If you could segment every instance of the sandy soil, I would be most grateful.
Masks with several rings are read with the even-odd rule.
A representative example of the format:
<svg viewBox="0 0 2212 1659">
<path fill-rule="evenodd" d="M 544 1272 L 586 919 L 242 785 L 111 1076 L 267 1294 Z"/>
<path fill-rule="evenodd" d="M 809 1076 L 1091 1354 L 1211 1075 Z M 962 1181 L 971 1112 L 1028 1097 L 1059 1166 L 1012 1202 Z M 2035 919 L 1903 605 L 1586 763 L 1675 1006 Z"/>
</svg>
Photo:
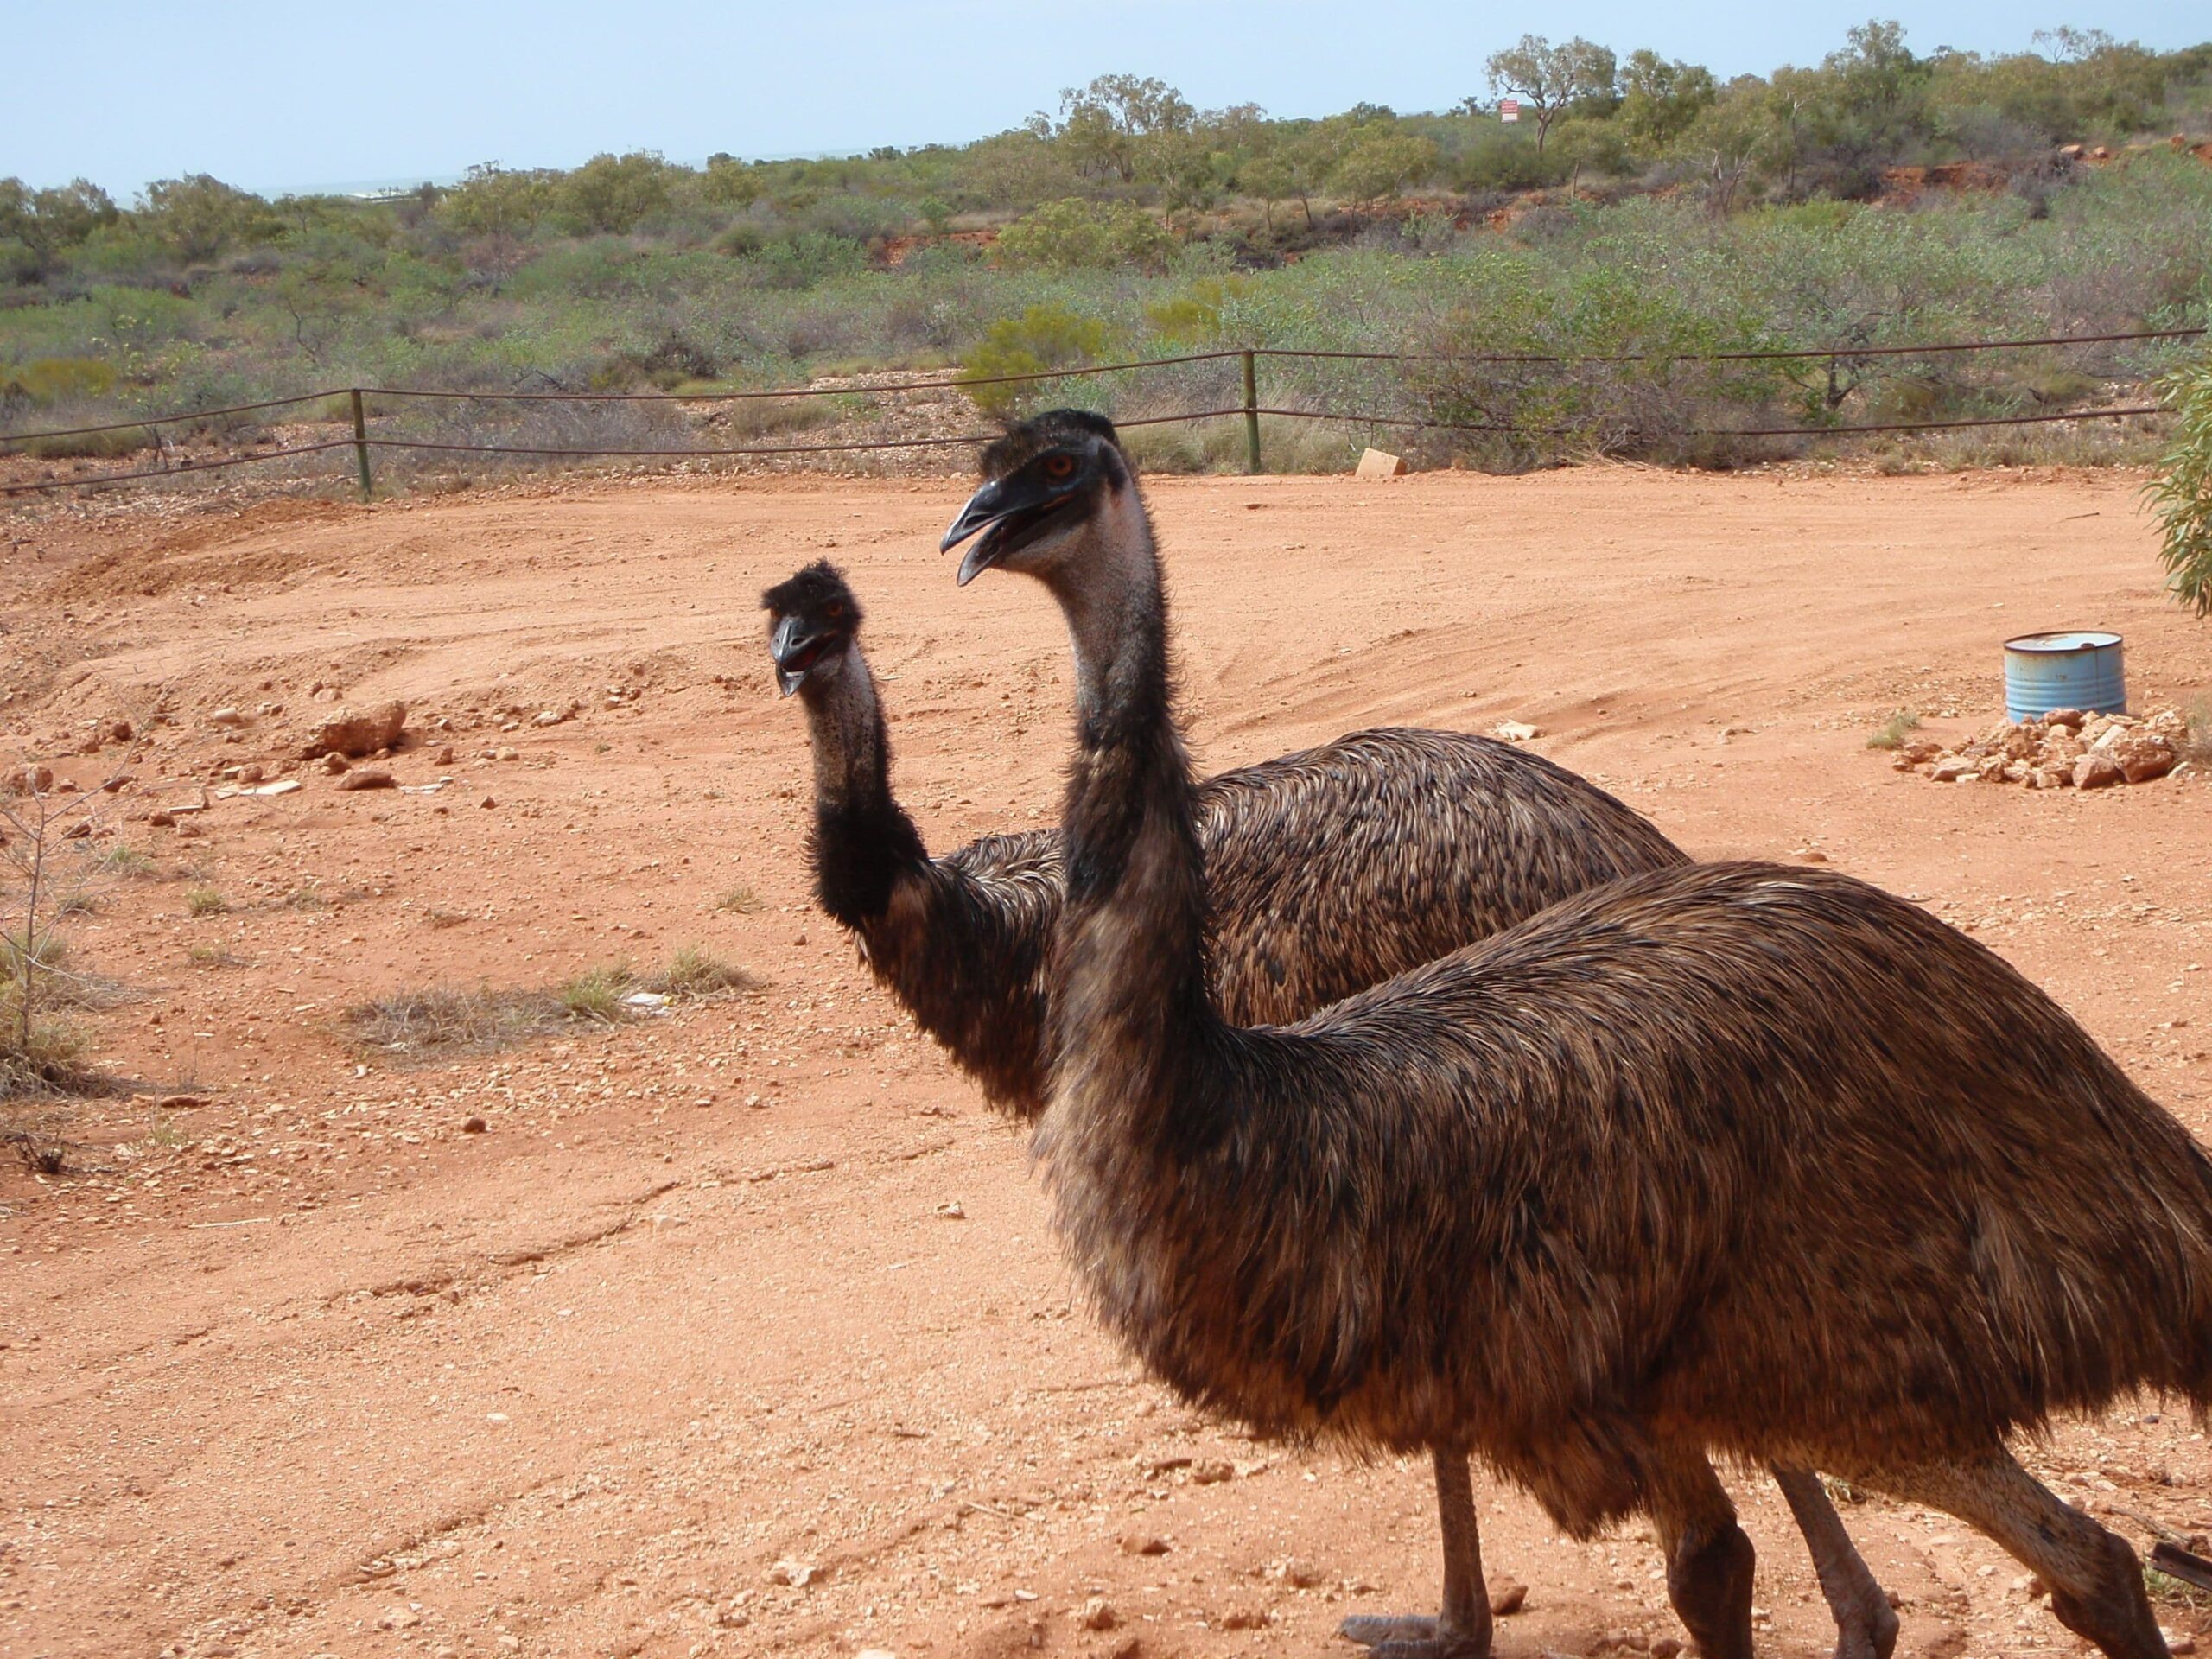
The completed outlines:
<svg viewBox="0 0 2212 1659">
<path fill-rule="evenodd" d="M 310 688 L 409 700 L 424 742 L 391 764 L 435 793 L 340 792 L 318 772 L 284 798 L 216 799 L 197 838 L 126 823 L 118 837 L 156 861 L 69 925 L 78 963 L 120 983 L 125 1001 L 85 1017 L 103 1065 L 202 1106 L 109 1100 L 14 1119 L 71 1142 L 63 1173 L 0 1173 L 0 1655 L 1327 1654 L 1344 1611 L 1432 1607 L 1439 1573 L 1427 1471 L 1252 1443 L 1175 1407 L 1090 1326 L 1055 1251 L 1022 1145 L 868 983 L 837 931 L 810 912 L 800 856 L 810 772 L 800 715 L 771 690 L 754 595 L 805 559 L 834 555 L 867 599 L 906 801 L 936 846 L 1051 815 L 1065 734 L 1065 640 L 1041 591 L 997 575 L 963 593 L 932 547 L 960 488 L 938 483 L 625 485 L 356 508 L 296 505 L 90 531 L 20 520 L 0 580 L 0 747 L 67 753 L 94 720 L 174 710 L 136 765 L 150 801 L 181 798 L 226 764 L 279 762 L 323 706 Z M 2054 993 L 2200 1135 L 2212 1131 L 2212 874 L 2202 777 L 2086 795 L 1937 785 L 1894 772 L 1863 739 L 1897 705 L 1933 709 L 1938 734 L 1990 718 L 2002 636 L 2060 623 L 2124 629 L 2137 701 L 2186 702 L 2212 687 L 2212 637 L 2164 601 L 2129 477 L 1712 478 L 1592 469 L 1520 479 L 1172 480 L 1155 486 L 1198 751 L 1217 767 L 1376 722 L 1540 725 L 1539 748 L 1607 784 L 1699 855 L 1826 858 L 1968 925 Z M 428 985 L 544 986 L 613 958 L 650 968 L 691 942 L 753 969 L 765 991 L 448 1064 L 410 1067 L 350 1049 L 338 1016 L 359 1000 Z M 1678 1635 L 1647 1538 L 1567 1542 L 1515 1491 L 1481 1489 L 1490 1570 L 1531 1586 L 1499 1652 L 1581 1654 Z M 2014 1565 L 1961 1524 L 1876 1499 L 1846 1516 L 1905 1612 L 1905 1653 L 2073 1649 Z M 2150 1402 L 2059 1432 L 2034 1464 L 2135 1541 L 2212 1529 L 2212 1459 L 2195 1427 Z M 1830 1625 L 1772 1486 L 1740 1476 L 1769 1652 L 1825 1654 Z M 226 742 L 209 711 L 282 704 Z M 89 783 L 126 751 L 63 762 Z M 232 909 L 188 916 L 200 887 Z"/>
</svg>

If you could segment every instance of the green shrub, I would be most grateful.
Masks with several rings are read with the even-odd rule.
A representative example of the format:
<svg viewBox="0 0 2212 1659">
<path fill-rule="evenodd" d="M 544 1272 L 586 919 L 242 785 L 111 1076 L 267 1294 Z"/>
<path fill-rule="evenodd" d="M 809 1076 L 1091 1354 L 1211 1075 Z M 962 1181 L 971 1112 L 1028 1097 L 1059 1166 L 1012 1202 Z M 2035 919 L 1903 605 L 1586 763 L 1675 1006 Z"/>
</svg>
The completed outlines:
<svg viewBox="0 0 2212 1659">
<path fill-rule="evenodd" d="M 993 324 L 980 344 L 968 356 L 963 366 L 966 378 L 979 379 L 997 376 L 1033 374 L 1080 366 L 1096 360 L 1104 353 L 1109 337 L 1105 324 L 1095 319 L 1083 317 L 1054 304 L 1030 306 L 1019 318 L 1002 319 Z M 1006 413 L 1033 397 L 1047 382 L 1025 382 L 1010 385 L 975 385 L 969 389 L 978 407 L 991 414 Z"/>
<path fill-rule="evenodd" d="M 2160 387 L 2164 402 L 2177 413 L 2172 443 L 2145 493 L 2161 527 L 2161 556 L 2175 597 L 2201 617 L 2212 615 L 2212 355 L 2166 376 Z"/>
<path fill-rule="evenodd" d="M 1144 209 L 1128 201 L 1103 203 L 1079 198 L 1070 198 L 1044 205 L 1006 226 L 997 242 L 997 255 L 1006 264 L 1066 270 L 1128 266 L 1154 272 L 1164 271 L 1179 245 L 1176 238 Z"/>
<path fill-rule="evenodd" d="M 117 378 L 112 365 L 101 359 L 86 357 L 52 357 L 32 359 L 16 369 L 0 372 L 0 393 L 13 393 L 42 407 L 67 400 L 100 397 L 111 391 Z"/>
</svg>

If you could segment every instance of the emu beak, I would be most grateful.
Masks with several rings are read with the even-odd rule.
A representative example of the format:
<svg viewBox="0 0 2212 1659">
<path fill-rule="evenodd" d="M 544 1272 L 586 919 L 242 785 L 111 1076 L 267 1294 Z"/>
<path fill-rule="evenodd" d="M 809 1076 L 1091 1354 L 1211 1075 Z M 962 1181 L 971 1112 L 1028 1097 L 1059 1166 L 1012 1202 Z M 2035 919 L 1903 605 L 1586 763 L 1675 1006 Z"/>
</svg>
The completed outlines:
<svg viewBox="0 0 2212 1659">
<path fill-rule="evenodd" d="M 1053 498 L 1035 478 L 1019 474 L 987 482 L 975 492 L 941 540 L 940 551 L 949 551 L 972 537 L 978 537 L 963 558 L 957 575 L 957 585 L 963 586 L 998 562 L 1002 537 L 992 532 L 1014 516 L 1046 506 Z"/>
<path fill-rule="evenodd" d="M 771 653 L 776 665 L 776 676 L 780 695 L 786 698 L 797 691 L 817 653 L 812 650 L 817 639 L 804 634 L 800 618 L 787 615 L 778 621 L 771 635 Z"/>
</svg>

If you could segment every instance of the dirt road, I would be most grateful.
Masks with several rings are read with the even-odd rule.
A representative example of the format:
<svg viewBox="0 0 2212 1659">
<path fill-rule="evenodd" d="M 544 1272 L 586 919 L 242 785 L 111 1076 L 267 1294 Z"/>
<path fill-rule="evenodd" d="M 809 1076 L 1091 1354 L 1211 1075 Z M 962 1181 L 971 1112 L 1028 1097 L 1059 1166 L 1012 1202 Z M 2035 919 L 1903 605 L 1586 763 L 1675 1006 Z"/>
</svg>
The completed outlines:
<svg viewBox="0 0 2212 1659">
<path fill-rule="evenodd" d="M 11 1121 L 69 1143 L 60 1174 L 0 1173 L 0 1656 L 238 1655 L 1324 1655 L 1344 1611 L 1433 1606 L 1439 1567 L 1427 1471 L 1253 1444 L 1169 1402 L 1090 1326 L 1056 1254 L 1022 1145 L 869 984 L 839 933 L 810 912 L 801 855 L 810 777 L 801 718 L 771 690 L 755 595 L 808 558 L 839 559 L 866 600 L 906 802 L 935 847 L 1053 814 L 1069 693 L 1064 636 L 1040 590 L 1000 575 L 959 592 L 933 546 L 961 492 L 935 484 L 620 486 L 106 528 L 95 543 L 27 520 L 0 580 L 0 750 L 68 756 L 95 721 L 169 711 L 137 765 L 150 804 L 188 797 L 232 764 L 279 767 L 330 699 L 405 698 L 420 741 L 389 763 L 407 791 L 343 792 L 315 769 L 288 796 L 213 798 L 198 836 L 125 823 L 118 839 L 154 861 L 66 925 L 75 963 L 121 988 L 86 1024 L 104 1066 L 206 1103 L 96 1103 Z M 1154 486 L 1198 759 L 1218 768 L 1376 722 L 1539 726 L 1537 748 L 1606 784 L 1699 855 L 1821 856 L 1969 926 L 2050 990 L 2200 1136 L 2212 1132 L 2212 792 L 2200 775 L 2089 794 L 1936 784 L 1894 772 L 1863 741 L 1898 705 L 1935 710 L 1938 734 L 1993 717 L 2000 639 L 2059 623 L 2121 628 L 2139 705 L 2212 690 L 2212 636 L 2164 601 L 2131 478 L 1700 478 L 1598 469 L 1523 479 L 1171 480 Z M 344 1008 L 413 988 L 545 987 L 611 959 L 650 969 L 690 943 L 747 966 L 765 990 L 446 1064 L 411 1067 L 348 1045 Z M 1490 1570 L 1530 1586 L 1500 1654 L 1582 1653 L 1679 1637 L 1648 1539 L 1567 1543 L 1516 1492 L 1480 1489 Z M 1992 1654 L 2075 1647 L 2007 1558 L 1948 1518 L 1870 1501 L 1846 1517 L 1905 1612 L 1904 1653 Z M 2031 1460 L 2134 1540 L 2212 1529 L 2212 1462 L 2195 1427 L 2149 1404 L 2064 1430 Z M 1768 1652 L 1824 1655 L 1833 1633 L 1776 1491 L 1741 1475 Z M 58 763 L 89 784 L 126 750 Z"/>
</svg>

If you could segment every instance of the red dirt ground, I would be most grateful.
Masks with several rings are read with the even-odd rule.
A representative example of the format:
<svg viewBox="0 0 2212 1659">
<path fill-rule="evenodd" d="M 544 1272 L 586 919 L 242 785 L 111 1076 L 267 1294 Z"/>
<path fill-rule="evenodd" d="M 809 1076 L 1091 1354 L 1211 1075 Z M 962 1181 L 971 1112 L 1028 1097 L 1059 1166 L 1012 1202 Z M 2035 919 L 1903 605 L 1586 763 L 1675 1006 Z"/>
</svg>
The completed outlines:
<svg viewBox="0 0 2212 1659">
<path fill-rule="evenodd" d="M 1251 1443 L 1169 1402 L 1090 1325 L 1055 1250 L 1020 1135 L 990 1115 L 810 910 L 801 858 L 810 773 L 801 718 L 770 689 L 755 594 L 808 558 L 836 556 L 867 600 L 906 799 L 936 847 L 1052 815 L 1066 733 L 1065 638 L 1040 590 L 999 575 L 962 593 L 934 548 L 957 484 L 657 483 L 353 506 L 280 505 L 157 525 L 16 519 L 0 583 L 0 753 L 67 754 L 94 720 L 174 710 L 136 766 L 157 801 L 231 762 L 276 763 L 323 708 L 309 688 L 408 700 L 426 742 L 391 766 L 441 793 L 340 792 L 318 772 L 285 798 L 216 800 L 199 838 L 125 823 L 118 837 L 156 861 L 67 925 L 77 963 L 120 983 L 124 1001 L 83 1017 L 103 1065 L 208 1103 L 92 1102 L 12 1121 L 72 1142 L 60 1175 L 0 1174 L 0 1656 L 231 1655 L 1351 1655 L 1331 1634 L 1344 1611 L 1433 1606 L 1439 1568 L 1427 1470 Z M 2131 477 L 1687 477 L 1598 468 L 1525 479 L 1173 480 L 1154 485 L 1198 758 L 1220 767 L 1378 722 L 1540 725 L 1538 748 L 1607 784 L 1700 855 L 1823 856 L 1965 925 L 2049 988 L 2199 1135 L 2212 1131 L 2212 874 L 2202 773 L 2094 795 L 1928 785 L 1863 747 L 1893 707 L 1932 709 L 1938 734 L 1989 718 L 2003 636 L 2059 623 L 2122 628 L 2138 702 L 2188 703 L 2212 685 L 2212 635 L 2165 602 Z M 338 1015 L 359 1000 L 428 985 L 545 986 L 610 958 L 650 967 L 696 942 L 764 976 L 765 992 L 412 1069 L 350 1049 Z M 1481 1488 L 1489 1567 L 1531 1587 L 1497 1641 L 1507 1659 L 1678 1636 L 1648 1541 L 1562 1541 L 1521 1495 Z M 2074 1650 L 2014 1565 L 1961 1524 L 1875 1499 L 1845 1514 L 1905 1615 L 1904 1653 Z M 2135 1541 L 2212 1529 L 2212 1459 L 2196 1426 L 2145 1402 L 2028 1449 L 2036 1466 Z M 1803 1554 L 1764 1478 L 1739 1475 L 1770 1653 L 1823 1655 L 1833 1637 Z M 281 703 L 227 744 L 207 714 Z M 206 887 L 232 908 L 194 919 L 186 894 Z M 124 752 L 60 763 L 90 783 Z M 1116 1625 L 1080 1627 L 1094 1596 Z"/>
</svg>

